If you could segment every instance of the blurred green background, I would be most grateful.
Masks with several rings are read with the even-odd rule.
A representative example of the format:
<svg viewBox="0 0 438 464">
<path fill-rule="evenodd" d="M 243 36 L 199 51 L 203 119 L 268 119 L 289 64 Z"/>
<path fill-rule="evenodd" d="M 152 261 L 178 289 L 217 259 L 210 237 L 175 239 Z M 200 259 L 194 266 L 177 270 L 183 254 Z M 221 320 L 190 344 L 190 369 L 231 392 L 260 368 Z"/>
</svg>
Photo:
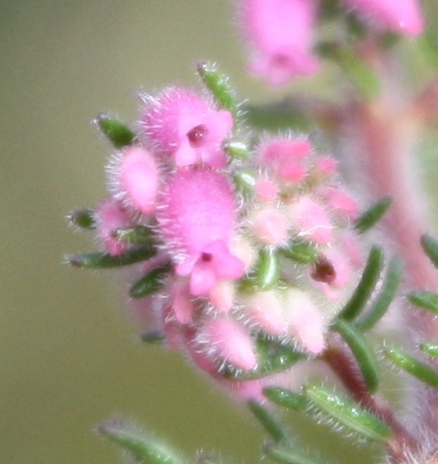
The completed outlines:
<svg viewBox="0 0 438 464">
<path fill-rule="evenodd" d="M 91 432 L 92 426 L 113 415 L 124 414 L 139 421 L 191 455 L 199 448 L 210 449 L 251 462 L 258 460 L 258 447 L 262 436 L 258 428 L 250 424 L 249 414 L 189 368 L 180 356 L 157 348 L 145 347 L 137 340 L 137 331 L 124 309 L 125 287 L 110 273 L 93 273 L 71 269 L 61 262 L 65 253 L 92 249 L 92 236 L 73 233 L 66 225 L 65 216 L 73 208 L 94 205 L 105 193 L 104 165 L 110 152 L 90 122 L 101 110 L 112 110 L 128 120 L 136 118 L 138 106 L 136 91 L 142 89 L 151 91 L 169 84 L 195 85 L 194 64 L 201 59 L 215 60 L 232 77 L 241 98 L 273 98 L 282 91 L 267 92 L 263 84 L 250 80 L 245 73 L 245 52 L 238 42 L 231 11 L 232 2 L 225 0 L 75 0 L 0 0 L 0 227 L 1 233 L 0 382 L 0 464 L 59 464 L 119 462 L 118 452 Z"/>
</svg>

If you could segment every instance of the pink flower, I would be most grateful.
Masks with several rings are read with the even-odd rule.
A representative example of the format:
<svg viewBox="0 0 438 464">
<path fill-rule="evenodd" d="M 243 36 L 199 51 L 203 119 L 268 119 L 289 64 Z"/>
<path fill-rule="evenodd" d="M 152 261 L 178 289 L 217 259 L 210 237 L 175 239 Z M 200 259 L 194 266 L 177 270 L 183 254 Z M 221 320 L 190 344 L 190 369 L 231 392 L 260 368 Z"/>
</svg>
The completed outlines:
<svg viewBox="0 0 438 464">
<path fill-rule="evenodd" d="M 229 250 L 229 244 L 234 228 L 236 209 L 234 196 L 227 178 L 222 174 L 203 166 L 197 166 L 179 170 L 170 182 L 167 190 L 162 199 L 160 222 L 161 231 L 166 243 L 172 251 L 182 255 L 182 260 L 176 268 L 177 275 L 184 276 L 190 276 L 190 292 L 194 295 L 207 295 L 221 279 L 232 280 L 240 278 L 244 272 L 244 265 L 242 261 L 232 255 Z"/>
<path fill-rule="evenodd" d="M 243 276 L 244 272 L 244 263 L 231 254 L 224 242 L 217 240 L 206 245 L 198 256 L 190 256 L 176 267 L 176 274 L 182 276 L 190 275 L 190 293 L 195 296 L 208 295 L 214 288 L 220 280 L 236 280 Z"/>
<path fill-rule="evenodd" d="M 417 0 L 343 0 L 350 6 L 357 9 L 359 13 L 370 18 L 382 27 L 391 29 L 402 34 L 410 36 L 417 36 L 424 30 L 424 23 L 420 8 Z"/>
<path fill-rule="evenodd" d="M 250 370 L 256 368 L 257 364 L 257 360 L 252 340 L 249 333 L 244 327 L 234 320 L 223 317 L 214 319 L 210 319 L 206 321 L 199 334 L 199 339 L 201 343 L 206 343 L 210 351 L 213 351 L 215 355 L 222 359 L 227 361 L 239 368 L 246 370 Z"/>
<path fill-rule="evenodd" d="M 156 163 L 152 155 L 142 147 L 138 146 L 130 146 L 123 151 L 120 164 L 116 170 L 114 180 L 118 191 L 117 194 L 144 214 L 148 215 L 154 213 L 159 180 Z"/>
<path fill-rule="evenodd" d="M 100 203 L 96 209 L 95 216 L 97 227 L 97 232 L 98 238 L 103 244 L 108 254 L 115 256 L 121 255 L 127 250 L 128 244 L 115 239 L 111 234 L 117 229 L 131 226 L 132 222 L 125 209 L 116 200 L 109 198 Z"/>
<path fill-rule="evenodd" d="M 275 173 L 281 181 L 295 183 L 303 181 L 307 174 L 307 169 L 305 165 L 305 161 L 312 153 L 312 145 L 306 140 L 297 138 L 293 139 L 283 138 L 270 141 L 260 147 L 259 155 L 260 163 L 265 166 L 270 167 Z"/>
<path fill-rule="evenodd" d="M 200 98 L 194 93 L 185 89 L 177 88 L 167 88 L 157 98 L 148 98 L 148 103 L 142 118 L 144 132 L 151 143 L 161 155 L 174 157 L 174 163 L 178 166 L 185 166 L 198 163 L 204 163 L 216 168 L 224 167 L 227 163 L 226 155 L 222 147 L 222 143 L 233 127 L 233 119 L 230 112 L 223 110 L 216 111 L 207 101 Z"/>
<path fill-rule="evenodd" d="M 318 64 L 316 60 L 311 54 L 311 49 L 316 8 L 313 0 L 243 0 L 241 20 L 247 38 L 254 49 L 255 55 L 250 69 L 256 74 L 265 77 L 271 85 L 284 85 L 296 76 L 313 74 L 318 70 Z"/>
</svg>

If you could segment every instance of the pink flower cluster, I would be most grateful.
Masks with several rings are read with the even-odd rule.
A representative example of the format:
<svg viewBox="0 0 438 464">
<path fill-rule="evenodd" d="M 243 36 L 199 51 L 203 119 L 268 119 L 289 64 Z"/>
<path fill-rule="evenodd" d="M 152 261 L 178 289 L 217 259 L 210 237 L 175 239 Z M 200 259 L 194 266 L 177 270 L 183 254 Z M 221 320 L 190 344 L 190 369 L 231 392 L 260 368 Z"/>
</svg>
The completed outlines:
<svg viewBox="0 0 438 464">
<path fill-rule="evenodd" d="M 227 153 L 227 143 L 232 142 L 234 121 L 230 112 L 216 108 L 212 102 L 187 89 L 171 88 L 154 97 L 146 97 L 139 125 L 139 134 L 133 143 L 120 149 L 110 163 L 109 172 L 111 195 L 98 206 L 95 215 L 98 239 L 109 255 L 121 256 L 138 246 L 121 240 L 114 232 L 121 229 L 140 227 L 151 229 L 157 252 L 152 258 L 132 265 L 134 282 L 151 279 L 158 276 L 158 281 L 136 301 L 137 309 L 148 319 L 154 318 L 170 347 L 184 351 L 199 367 L 221 380 L 224 367 L 242 371 L 256 370 L 259 362 L 256 339 L 263 337 L 294 346 L 309 356 L 319 355 L 324 349 L 327 327 L 355 286 L 357 271 L 362 265 L 361 251 L 351 225 L 358 213 L 357 204 L 337 181 L 336 161 L 328 155 L 318 155 L 309 140 L 302 136 L 285 136 L 260 140 L 246 160 L 235 159 Z"/>
<path fill-rule="evenodd" d="M 293 77 L 314 74 L 318 69 L 318 62 L 312 50 L 315 43 L 315 25 L 318 18 L 319 2 L 315 0 L 240 0 L 240 22 L 246 38 L 253 52 L 253 56 L 250 68 L 254 74 L 265 77 L 270 85 L 280 85 L 288 83 Z M 424 25 L 419 5 L 417 0 L 341 0 L 345 7 L 357 13 L 375 29 L 388 30 L 410 36 L 417 36 L 422 32 Z"/>
</svg>

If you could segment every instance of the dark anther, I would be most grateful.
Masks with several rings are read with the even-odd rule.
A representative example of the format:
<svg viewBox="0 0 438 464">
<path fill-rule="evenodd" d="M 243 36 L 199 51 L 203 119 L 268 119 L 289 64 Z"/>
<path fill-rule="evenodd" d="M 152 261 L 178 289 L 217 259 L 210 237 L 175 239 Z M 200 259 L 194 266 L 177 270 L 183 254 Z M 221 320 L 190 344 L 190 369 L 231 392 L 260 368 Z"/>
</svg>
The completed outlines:
<svg viewBox="0 0 438 464">
<path fill-rule="evenodd" d="M 203 143 L 205 138 L 208 133 L 208 130 L 206 126 L 201 124 L 201 125 L 196 126 L 190 130 L 187 134 L 188 139 L 191 146 L 195 148 L 201 146 Z"/>
<path fill-rule="evenodd" d="M 311 275 L 312 279 L 316 281 L 325 283 L 330 284 L 334 281 L 336 277 L 336 273 L 335 269 L 333 265 L 324 255 L 320 255 L 317 262 L 314 265 Z"/>
<path fill-rule="evenodd" d="M 201 260 L 204 262 L 210 262 L 212 259 L 212 255 L 209 253 L 203 252 L 201 255 Z"/>
</svg>

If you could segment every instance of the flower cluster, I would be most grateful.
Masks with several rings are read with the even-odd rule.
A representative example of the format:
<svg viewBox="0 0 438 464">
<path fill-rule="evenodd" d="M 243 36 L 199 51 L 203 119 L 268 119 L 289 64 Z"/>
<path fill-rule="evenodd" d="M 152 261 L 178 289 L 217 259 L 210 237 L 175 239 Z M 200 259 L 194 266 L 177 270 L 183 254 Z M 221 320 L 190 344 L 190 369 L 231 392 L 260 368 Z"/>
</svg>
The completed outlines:
<svg viewBox="0 0 438 464">
<path fill-rule="evenodd" d="M 319 16 L 324 16 L 325 10 L 330 10 L 330 17 L 334 8 L 333 2 L 328 2 L 313 0 L 241 0 L 240 5 L 240 19 L 241 27 L 253 53 L 253 57 L 250 68 L 254 74 L 265 77 L 270 85 L 280 85 L 285 84 L 295 77 L 313 74 L 318 70 L 319 64 L 314 52 L 316 41 L 315 26 Z M 340 4 L 345 10 L 353 12 L 366 24 L 376 31 L 381 32 L 386 30 L 409 36 L 418 36 L 423 30 L 423 20 L 417 0 L 340 0 Z"/>
<path fill-rule="evenodd" d="M 322 353 L 328 326 L 350 294 L 357 280 L 357 271 L 362 265 L 362 255 L 352 224 L 358 213 L 358 205 L 338 182 L 336 160 L 327 154 L 318 154 L 308 138 L 298 135 L 262 137 L 250 150 L 242 140 L 237 140 L 236 115 L 190 90 L 169 87 L 156 96 L 143 96 L 144 103 L 136 134 L 119 147 L 108 166 L 110 196 L 99 204 L 93 215 L 97 236 L 107 256 L 131 265 L 133 280 L 130 294 L 140 312 L 155 324 L 170 347 L 184 351 L 202 370 L 225 382 L 225 372 L 255 372 L 260 366 L 260 342 L 271 340 L 281 346 L 290 346 L 309 358 Z"/>
</svg>

